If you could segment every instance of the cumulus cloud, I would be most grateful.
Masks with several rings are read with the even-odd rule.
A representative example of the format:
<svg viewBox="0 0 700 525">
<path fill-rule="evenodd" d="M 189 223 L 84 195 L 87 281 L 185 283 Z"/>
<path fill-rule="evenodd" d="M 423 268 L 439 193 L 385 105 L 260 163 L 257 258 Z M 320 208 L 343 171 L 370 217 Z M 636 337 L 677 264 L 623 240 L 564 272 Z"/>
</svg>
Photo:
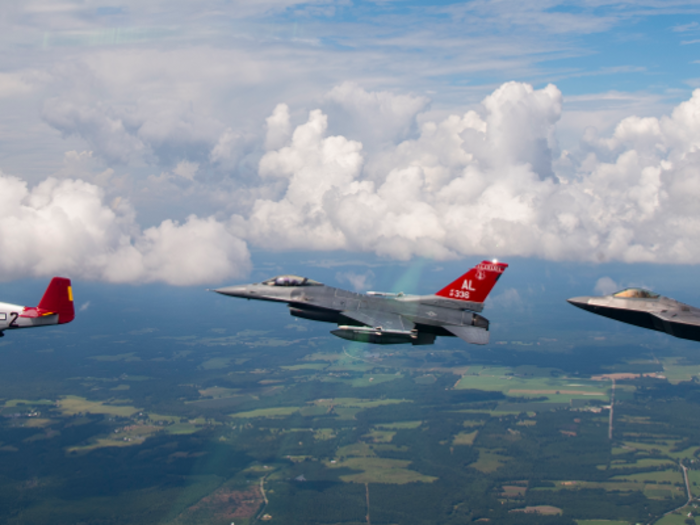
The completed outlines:
<svg viewBox="0 0 700 525">
<path fill-rule="evenodd" d="M 223 109 L 212 106 L 212 99 L 221 100 L 224 86 L 246 85 L 259 80 L 259 67 L 236 51 L 195 49 L 162 51 L 153 49 L 136 51 L 104 50 L 57 63 L 49 70 L 55 96 L 43 100 L 42 116 L 45 122 L 65 135 L 82 138 L 98 156 L 113 164 L 139 165 L 145 163 L 170 167 L 181 161 L 200 162 L 211 156 L 225 155 L 230 138 L 226 134 L 227 127 L 221 118 Z M 235 61 L 238 65 L 235 75 L 221 64 Z M 211 152 L 223 140 L 219 153 Z M 197 69 L 197 76 L 192 76 L 192 69 Z"/>
<path fill-rule="evenodd" d="M 178 100 L 148 100 L 135 105 L 129 104 L 124 106 L 103 104 L 92 100 L 74 100 L 70 97 L 48 99 L 43 106 L 43 119 L 66 136 L 80 136 L 109 163 L 128 164 L 157 161 L 166 164 L 176 163 L 184 156 L 194 159 L 206 158 L 212 146 L 216 141 L 223 126 L 213 118 L 191 111 L 190 105 Z"/>
<path fill-rule="evenodd" d="M 221 135 L 212 149 L 209 155 L 209 160 L 214 166 L 223 168 L 227 170 L 234 170 L 240 166 L 249 155 L 256 155 L 260 140 L 254 134 L 237 131 L 227 128 Z"/>
<path fill-rule="evenodd" d="M 525 304 L 518 291 L 514 288 L 509 288 L 500 293 L 487 299 L 491 306 L 500 309 L 512 309 L 521 311 L 525 309 Z"/>
<path fill-rule="evenodd" d="M 562 93 L 552 84 L 541 89 L 512 81 L 499 87 L 472 110 L 432 121 L 420 113 L 427 103 L 419 97 L 367 92 L 353 84 L 342 84 L 324 98 L 357 113 L 370 127 L 385 118 L 382 146 L 368 151 L 361 140 L 331 133 L 330 116 L 318 108 L 309 112 L 306 120 L 293 127 L 289 105 L 275 106 L 263 132 L 257 135 L 222 126 L 206 155 L 194 161 L 185 154 L 159 175 L 147 178 L 148 188 L 169 188 L 169 195 L 199 195 L 204 187 L 212 195 L 206 216 L 217 212 L 216 218 L 193 214 L 178 222 L 167 218 L 143 232 L 127 199 L 117 195 L 114 170 L 99 163 L 108 147 L 127 158 L 142 147 L 153 150 L 153 141 L 128 143 L 143 135 L 98 111 L 95 115 L 96 142 L 104 125 L 117 140 L 99 152 L 66 152 L 64 169 L 35 187 L 13 177 L 0 176 L 0 217 L 8 226 L 0 235 L 1 269 L 8 276 L 77 272 L 81 276 L 118 282 L 163 281 L 180 285 L 243 276 L 250 266 L 248 244 L 267 250 L 333 250 L 364 251 L 395 259 L 522 256 L 558 260 L 700 263 L 700 216 L 696 208 L 700 192 L 700 89 L 665 117 L 626 117 L 607 135 L 588 129 L 576 151 L 561 151 L 557 139 L 557 124 L 564 110 Z M 243 176 L 233 167 L 243 158 L 257 160 L 255 174 Z M 232 177 L 224 179 L 209 176 L 211 165 L 228 166 Z M 338 276 L 358 288 L 367 286 L 360 276 Z M 58 112 L 69 120 L 83 110 Z M 611 283 L 600 281 L 600 291 L 611 289 Z M 105 205 L 105 192 L 109 190 L 112 206 Z M 91 118 L 75 117 L 84 125 Z"/>
<path fill-rule="evenodd" d="M 182 224 L 167 220 L 142 232 L 136 222 L 134 212 L 124 200 L 115 199 L 112 208 L 104 203 L 104 192 L 100 187 L 81 180 L 49 178 L 31 189 L 25 181 L 0 173 L 0 220 L 4 225 L 0 232 L 0 270 L 4 279 L 26 276 L 48 276 L 60 274 L 76 278 L 99 279 L 115 282 L 138 282 L 161 281 L 177 285 L 187 285 L 220 280 L 244 275 L 250 268 L 249 252 L 245 243 L 228 232 L 224 225 L 211 218 L 190 217 Z"/>
<path fill-rule="evenodd" d="M 289 110 L 287 104 L 278 104 L 272 114 L 266 119 L 267 129 L 265 144 L 266 150 L 273 150 L 284 147 L 291 136 L 291 126 Z"/>
<path fill-rule="evenodd" d="M 32 84 L 28 82 L 25 75 L 14 73 L 0 73 L 0 98 L 13 97 L 31 92 L 33 88 Z"/>
<path fill-rule="evenodd" d="M 350 284 L 355 291 L 367 291 L 372 285 L 375 275 L 373 271 L 369 270 L 363 273 L 358 273 L 350 271 L 346 272 L 336 272 L 336 279 L 342 283 L 346 282 Z"/>
<path fill-rule="evenodd" d="M 163 221 L 160 226 L 147 229 L 134 243 L 134 250 L 130 250 L 131 261 L 134 265 L 133 275 L 114 265 L 109 266 L 108 277 L 115 270 L 114 280 L 128 280 L 143 279 L 149 281 L 161 280 L 175 285 L 187 285 L 208 282 L 216 282 L 223 279 L 245 275 L 250 267 L 248 250 L 245 243 L 228 232 L 224 225 L 213 218 L 200 219 L 192 214 L 183 225 L 170 220 Z"/>
<path fill-rule="evenodd" d="M 184 160 L 179 162 L 173 171 L 174 174 L 184 178 L 188 180 L 192 181 L 195 177 L 199 168 L 199 164 L 194 162 L 189 162 Z"/>
<path fill-rule="evenodd" d="M 308 122 L 295 130 L 291 145 L 265 155 L 260 162 L 260 176 L 287 177 L 289 182 L 285 196 L 279 201 L 259 200 L 248 220 L 250 241 L 266 247 L 371 250 L 383 255 L 405 259 L 415 255 L 443 258 L 468 253 L 522 253 L 526 239 L 520 239 L 518 247 L 507 246 L 509 240 L 523 233 L 535 213 L 533 201 L 550 193 L 554 184 L 547 172 L 540 174 L 533 171 L 532 165 L 551 165 L 551 129 L 560 111 L 561 95 L 553 85 L 537 92 L 527 85 L 509 83 L 485 100 L 486 120 L 473 111 L 462 116 L 451 116 L 439 123 L 429 122 L 423 124 L 419 138 L 402 142 L 383 155 L 384 174 L 373 180 L 363 177 L 362 145 L 339 136 L 326 137 L 327 119 L 320 111 L 312 112 Z M 529 132 L 518 135 L 510 131 L 509 125 L 526 126 L 531 122 Z M 520 140 L 514 153 L 509 150 L 519 135 Z M 513 158 L 520 151 L 526 159 Z"/>
<path fill-rule="evenodd" d="M 360 190 L 361 186 L 369 183 L 356 182 L 362 165 L 361 144 L 340 136 L 326 137 L 327 117 L 318 110 L 310 112 L 308 121 L 294 131 L 290 145 L 264 155 L 260 162 L 259 174 L 264 179 L 284 179 L 287 183 L 286 192 L 282 200 L 257 199 L 249 218 L 245 222 L 245 236 L 270 249 L 315 249 L 319 250 L 338 249 L 346 246 L 342 232 L 328 218 L 327 207 L 332 204 L 328 201 L 338 192 L 345 193 Z"/>
<path fill-rule="evenodd" d="M 601 295 L 607 295 L 615 292 L 621 289 L 619 286 L 612 278 L 606 276 L 598 279 L 594 288 L 594 292 Z"/>
<path fill-rule="evenodd" d="M 108 162 L 126 163 L 139 158 L 147 151 L 147 146 L 141 139 L 130 132 L 128 124 L 120 116 L 105 108 L 84 105 L 65 100 L 55 98 L 44 102 L 43 116 L 47 123 L 59 130 L 66 136 L 75 135 L 82 136 L 93 149 L 99 152 Z"/>
<path fill-rule="evenodd" d="M 259 165 L 260 180 L 284 180 L 287 189 L 279 199 L 257 199 L 250 216 L 236 218 L 240 230 L 250 242 L 267 249 L 340 249 L 369 251 L 403 260 L 415 256 L 446 258 L 471 255 L 540 257 L 555 260 L 570 260 L 691 263 L 700 261 L 700 219 L 696 205 L 700 192 L 700 89 L 668 115 L 659 119 L 630 117 L 621 121 L 610 138 L 587 133 L 580 152 L 559 151 L 555 129 L 562 112 L 562 94 L 553 84 L 537 91 L 527 84 L 509 82 L 494 90 L 475 111 L 423 123 L 417 136 L 386 147 L 367 161 L 362 144 L 342 136 L 328 136 L 328 117 L 319 110 L 312 111 L 307 122 L 296 127 L 289 144 L 263 155 Z"/>
<path fill-rule="evenodd" d="M 405 140 L 416 128 L 416 116 L 428 106 L 430 100 L 426 97 L 392 93 L 387 91 L 369 92 L 353 82 L 344 82 L 331 90 L 325 97 L 328 114 L 332 122 L 333 129 L 343 135 L 364 140 L 367 150 L 380 149 L 388 142 L 393 143 L 398 140 Z"/>
</svg>

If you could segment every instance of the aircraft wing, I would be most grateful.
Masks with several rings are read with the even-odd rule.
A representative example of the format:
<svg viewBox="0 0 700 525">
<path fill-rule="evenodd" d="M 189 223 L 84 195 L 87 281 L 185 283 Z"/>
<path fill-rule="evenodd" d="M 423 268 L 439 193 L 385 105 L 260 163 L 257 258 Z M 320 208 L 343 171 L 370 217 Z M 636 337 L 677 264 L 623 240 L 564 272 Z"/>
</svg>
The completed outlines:
<svg viewBox="0 0 700 525">
<path fill-rule="evenodd" d="M 700 315 L 694 312 L 667 310 L 666 311 L 656 312 L 652 313 L 654 324 L 657 330 L 663 331 L 674 336 L 693 340 L 700 341 Z"/>
<path fill-rule="evenodd" d="M 662 321 L 696 326 L 700 326 L 700 315 L 689 312 L 667 310 L 659 312 L 653 312 L 652 315 Z"/>
<path fill-rule="evenodd" d="M 489 341 L 489 331 L 483 328 L 471 326 L 442 325 L 442 327 L 468 343 L 473 344 L 486 345 Z"/>
<path fill-rule="evenodd" d="M 374 310 L 359 310 L 357 311 L 343 311 L 342 316 L 352 319 L 372 328 L 377 328 L 381 327 L 383 330 L 396 331 L 402 331 L 409 332 L 414 329 L 415 324 L 396 314 Z"/>
</svg>

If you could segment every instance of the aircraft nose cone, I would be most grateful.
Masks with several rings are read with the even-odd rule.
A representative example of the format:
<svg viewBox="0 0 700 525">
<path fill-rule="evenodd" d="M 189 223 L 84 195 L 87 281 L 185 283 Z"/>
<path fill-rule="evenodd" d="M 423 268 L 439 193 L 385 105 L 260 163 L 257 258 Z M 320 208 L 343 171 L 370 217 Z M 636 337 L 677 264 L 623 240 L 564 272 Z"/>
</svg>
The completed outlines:
<svg viewBox="0 0 700 525">
<path fill-rule="evenodd" d="M 242 297 L 246 298 L 251 296 L 251 293 L 249 287 L 245 285 L 237 285 L 235 286 L 230 286 L 217 289 L 213 290 L 215 292 L 224 295 L 236 297 Z"/>
<path fill-rule="evenodd" d="M 567 299 L 567 302 L 577 307 L 581 308 L 585 310 L 590 310 L 591 308 L 590 301 L 590 297 L 586 296 L 576 297 Z"/>
</svg>

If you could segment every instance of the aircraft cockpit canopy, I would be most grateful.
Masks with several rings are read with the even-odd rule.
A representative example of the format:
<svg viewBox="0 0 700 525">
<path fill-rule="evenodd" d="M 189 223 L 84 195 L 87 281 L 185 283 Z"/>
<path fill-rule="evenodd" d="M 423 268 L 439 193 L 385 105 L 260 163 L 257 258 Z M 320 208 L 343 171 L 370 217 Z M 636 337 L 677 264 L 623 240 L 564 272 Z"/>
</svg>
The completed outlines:
<svg viewBox="0 0 700 525">
<path fill-rule="evenodd" d="M 660 295 L 644 289 L 638 288 L 628 288 L 613 294 L 614 297 L 621 298 L 627 298 L 650 299 L 657 299 Z"/>
<path fill-rule="evenodd" d="M 323 285 L 320 282 L 307 278 L 294 275 L 282 275 L 267 280 L 262 282 L 262 284 L 270 286 L 306 286 Z"/>
</svg>

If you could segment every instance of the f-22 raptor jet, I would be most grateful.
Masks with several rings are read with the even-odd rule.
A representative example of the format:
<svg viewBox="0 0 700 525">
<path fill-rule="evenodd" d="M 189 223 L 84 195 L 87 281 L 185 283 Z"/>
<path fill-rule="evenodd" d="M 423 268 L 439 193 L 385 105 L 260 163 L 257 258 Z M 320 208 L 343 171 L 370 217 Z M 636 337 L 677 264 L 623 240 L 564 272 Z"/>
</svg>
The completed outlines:
<svg viewBox="0 0 700 525">
<path fill-rule="evenodd" d="M 419 296 L 378 292 L 356 293 L 328 286 L 310 279 L 293 275 L 283 275 L 258 283 L 221 288 L 213 291 L 227 296 L 287 303 L 291 315 L 317 321 L 336 323 L 338 327 L 332 334 L 347 340 L 376 344 L 393 344 L 410 343 L 414 345 L 428 345 L 434 343 L 436 336 L 456 336 L 471 344 L 487 344 L 489 340 L 489 321 L 477 313 L 483 311 L 484 301 L 508 265 L 495 261 L 484 261 L 434 295 Z"/>
<path fill-rule="evenodd" d="M 568 302 L 578 307 L 596 314 L 626 323 L 649 329 L 667 333 L 678 338 L 700 341 L 700 309 L 688 305 L 641 288 L 629 288 L 607 296 L 591 297 L 585 296 L 568 299 Z"/>
<path fill-rule="evenodd" d="M 4 331 L 22 328 L 28 328 L 69 323 L 75 318 L 71 282 L 68 278 L 54 277 L 51 281 L 38 305 L 34 307 L 23 306 L 0 302 L 0 337 L 4 336 Z"/>
</svg>

